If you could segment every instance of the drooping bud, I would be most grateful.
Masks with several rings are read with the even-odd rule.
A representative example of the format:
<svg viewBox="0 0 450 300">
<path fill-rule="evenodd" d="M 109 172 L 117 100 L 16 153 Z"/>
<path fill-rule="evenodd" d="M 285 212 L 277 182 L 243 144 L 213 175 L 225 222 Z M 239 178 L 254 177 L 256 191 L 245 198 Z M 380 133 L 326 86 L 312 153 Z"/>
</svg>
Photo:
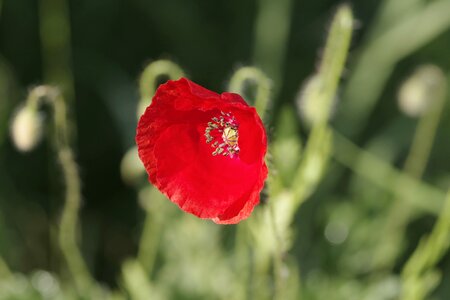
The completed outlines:
<svg viewBox="0 0 450 300">
<path fill-rule="evenodd" d="M 22 152 L 26 152 L 30 151 L 38 144 L 41 139 L 43 131 L 43 121 L 41 116 L 39 112 L 33 107 L 23 106 L 18 111 L 14 117 L 11 124 L 10 128 L 10 132 L 12 140 L 15 146 L 18 150 Z"/>
<path fill-rule="evenodd" d="M 127 151 L 123 158 L 120 166 L 122 179 L 128 184 L 131 185 L 138 183 L 145 173 L 145 170 L 143 165 L 139 158 L 138 153 L 137 147 L 133 147 Z"/>
<path fill-rule="evenodd" d="M 445 79 L 443 73 L 437 66 L 431 65 L 424 65 L 417 68 L 415 72 L 402 84 L 398 93 L 398 104 L 401 111 L 407 115 L 413 117 L 417 117 L 422 115 L 430 108 L 434 98 L 436 98 L 434 94 L 438 87 Z"/>
</svg>

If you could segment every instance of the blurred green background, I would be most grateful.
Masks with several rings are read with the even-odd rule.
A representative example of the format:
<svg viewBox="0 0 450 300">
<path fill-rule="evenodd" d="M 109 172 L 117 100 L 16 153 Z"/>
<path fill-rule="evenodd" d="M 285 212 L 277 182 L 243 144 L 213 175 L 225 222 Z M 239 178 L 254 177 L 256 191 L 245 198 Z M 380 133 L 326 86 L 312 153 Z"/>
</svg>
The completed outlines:
<svg viewBox="0 0 450 300">
<path fill-rule="evenodd" d="M 225 91 L 232 75 L 240 66 L 256 66 L 271 79 L 271 103 L 265 121 L 271 144 L 268 161 L 280 195 L 295 188 L 292 174 L 303 154 L 311 131 L 305 116 L 297 111 L 308 80 L 319 68 L 331 22 L 341 3 L 337 1 L 251 0 L 188 1 L 184 0 L 149 1 L 139 0 L 0 0 L 0 255 L 15 275 L 8 284 L 0 285 L 0 297 L 11 299 L 98 299 L 102 297 L 70 292 L 71 280 L 57 244 L 58 224 L 64 202 L 64 185 L 51 140 L 46 135 L 33 151 L 22 153 L 15 149 L 8 132 L 14 113 L 27 97 L 30 88 L 44 83 L 60 87 L 65 95 L 72 124 L 73 145 L 82 185 L 79 244 L 89 270 L 105 291 L 118 290 L 126 297 L 140 299 L 122 278 L 124 260 L 137 255 L 146 212 L 138 200 L 138 188 L 125 184 L 120 173 L 121 160 L 134 141 L 139 90 L 139 76 L 147 64 L 158 59 L 168 59 L 178 64 L 191 80 L 217 92 Z M 239 230 L 236 226 L 220 226 L 177 213 L 170 205 L 158 211 L 159 217 L 168 216 L 160 232 L 162 241 L 157 251 L 155 265 L 148 279 L 154 293 L 141 299 L 241 299 L 228 291 L 238 285 L 270 288 L 264 297 L 246 287 L 245 298 L 312 299 L 397 299 L 401 292 L 402 270 L 423 236 L 432 231 L 450 185 L 450 131 L 449 92 L 437 93 L 448 85 L 450 65 L 450 0 L 445 0 L 348 1 L 355 19 L 350 49 L 337 92 L 331 124 L 339 138 L 324 172 L 305 203 L 293 211 L 290 242 L 283 253 L 283 263 L 296 272 L 299 287 L 288 280 L 283 290 L 296 290 L 295 295 L 281 297 L 271 285 L 275 279 L 268 275 L 264 284 L 234 281 L 226 267 L 237 252 L 235 246 Z M 409 117 L 398 106 L 399 90 L 414 73 L 419 78 L 413 88 L 425 85 L 424 102 L 442 102 L 438 113 L 428 114 L 428 124 L 436 122 L 417 134 L 424 117 Z M 435 263 L 437 277 L 428 277 L 431 299 L 450 299 L 450 256 L 444 245 L 443 252 Z M 410 202 L 402 200 L 416 190 L 385 173 L 385 165 L 418 180 L 411 183 L 423 192 Z M 431 143 L 430 154 L 411 153 L 416 135 L 419 144 Z M 411 161 L 423 159 L 423 171 L 413 172 L 404 165 L 409 156 Z M 367 151 L 375 155 L 373 163 L 361 161 L 357 155 Z M 59 289 L 38 284 L 43 280 L 58 280 Z M 421 77 L 419 66 L 430 64 L 436 67 Z M 219 283 L 201 285 L 210 276 L 217 276 Z M 403 222 L 396 223 L 396 213 L 402 215 L 403 209 L 408 211 Z M 269 203 L 278 199 L 265 192 L 264 198 Z M 14 282 L 16 292 L 1 292 Z M 450 239 L 449 228 L 443 231 L 443 240 Z M 52 118 L 43 110 L 42 117 L 46 122 Z M 206 263 L 198 259 L 210 255 Z M 277 268 L 274 262 L 267 270 Z"/>
</svg>

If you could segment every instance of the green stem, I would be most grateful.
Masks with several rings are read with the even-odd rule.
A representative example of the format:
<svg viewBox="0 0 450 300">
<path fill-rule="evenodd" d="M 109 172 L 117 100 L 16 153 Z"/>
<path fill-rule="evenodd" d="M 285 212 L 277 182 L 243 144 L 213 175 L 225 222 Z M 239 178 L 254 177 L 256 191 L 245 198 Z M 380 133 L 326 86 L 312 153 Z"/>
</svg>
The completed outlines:
<svg viewBox="0 0 450 300">
<path fill-rule="evenodd" d="M 158 81 L 163 77 L 167 77 L 174 80 L 179 78 L 185 76 L 183 70 L 176 64 L 168 60 L 158 60 L 151 63 L 146 67 L 142 73 L 139 81 L 140 97 L 140 101 L 138 105 L 137 114 L 138 118 L 142 115 L 146 107 L 150 104 L 153 97 L 157 88 Z"/>
<path fill-rule="evenodd" d="M 137 261 L 131 260 L 124 263 L 122 269 L 122 277 L 126 289 L 133 300 L 139 300 L 156 299 L 155 295 L 152 292 L 152 288 L 147 278 L 146 272 L 140 264 Z"/>
<path fill-rule="evenodd" d="M 13 275 L 11 271 L 6 263 L 3 259 L 4 258 L 0 257 L 0 280 L 3 279 L 7 278 L 11 278 Z"/>
<path fill-rule="evenodd" d="M 405 163 L 404 169 L 407 173 L 416 178 L 421 178 L 427 163 L 436 134 L 439 123 L 444 109 L 446 97 L 446 83 L 443 74 L 439 82 L 436 83 L 434 94 L 427 100 L 432 102 L 432 107 L 420 118 L 418 126 L 416 130 L 411 149 Z"/>
<path fill-rule="evenodd" d="M 247 83 L 253 83 L 256 87 L 256 92 L 255 99 L 253 104 L 255 107 L 262 120 L 264 120 L 265 114 L 267 110 L 270 101 L 271 83 L 269 79 L 262 71 L 257 68 L 253 67 L 242 67 L 235 72 L 231 78 L 228 89 L 231 92 L 237 93 L 243 96 Z"/>
<path fill-rule="evenodd" d="M 235 237 L 234 256 L 233 254 L 234 261 L 234 265 L 236 277 L 236 282 L 235 287 L 233 290 L 233 299 L 251 299 L 250 294 L 251 296 L 252 290 L 252 271 L 253 273 L 252 262 L 250 256 L 249 237 L 250 239 L 249 228 L 248 223 L 242 223 L 237 226 L 236 231 Z"/>
<path fill-rule="evenodd" d="M 448 18 L 448 11 L 450 11 L 450 1 L 446 0 L 439 0 L 430 2 L 422 9 L 418 10 L 407 17 L 402 19 L 375 40 L 365 47 L 360 55 L 346 87 L 343 98 L 345 99 L 340 110 L 338 126 L 341 132 L 348 136 L 355 136 L 363 129 L 366 121 L 381 93 L 383 87 L 394 69 L 395 64 L 404 57 L 412 53 L 446 30 L 450 25 L 450 18 Z M 411 37 L 411 32 L 414 32 L 414 37 Z"/>
<path fill-rule="evenodd" d="M 329 127 L 322 125 L 320 126 L 314 126 L 311 132 L 310 136 L 303 152 L 302 162 L 298 168 L 294 177 L 292 191 L 296 210 L 316 188 L 320 180 L 327 165 L 331 151 L 331 147 L 332 135 Z"/>
<path fill-rule="evenodd" d="M 281 299 L 282 291 L 285 285 L 285 279 L 283 275 L 282 277 L 283 261 L 284 249 L 287 248 L 283 245 L 285 244 L 279 232 L 279 229 L 276 222 L 275 217 L 275 213 L 272 205 L 268 208 L 269 212 L 270 224 L 277 243 L 275 247 L 274 246 L 273 261 L 274 287 L 274 294 L 273 299 Z"/>
<path fill-rule="evenodd" d="M 296 172 L 293 183 L 293 191 L 288 195 L 270 195 L 273 202 L 269 203 L 270 207 L 261 213 L 259 221 L 255 216 L 254 227 L 255 238 L 259 243 L 255 248 L 255 252 L 258 269 L 256 275 L 260 282 L 266 282 L 271 257 L 274 268 L 275 286 L 274 297 L 281 297 L 285 280 L 282 276 L 282 269 L 283 265 L 282 256 L 290 246 L 290 228 L 295 212 L 307 197 L 316 187 L 321 178 L 330 155 L 331 139 L 331 132 L 327 124 L 332 100 L 336 93 L 337 86 L 343 69 L 350 42 L 353 24 L 352 12 L 348 6 L 344 5 L 339 8 L 333 20 L 325 48 L 324 55 L 318 73 L 321 78 L 320 93 L 313 93 L 319 96 L 325 118 L 314 124 L 299 167 Z M 273 236 L 266 236 L 268 231 Z"/>
<path fill-rule="evenodd" d="M 282 69 L 285 58 L 288 36 L 290 27 L 292 0 L 280 0 L 276 1 L 268 0 L 258 0 L 258 13 L 255 25 L 255 30 L 254 35 L 255 39 L 253 49 L 253 64 L 263 70 L 274 82 L 273 96 L 277 95 L 281 85 L 282 75 Z"/>
<path fill-rule="evenodd" d="M 70 144 L 67 115 L 66 102 L 59 90 L 48 86 L 41 86 L 34 88 L 30 93 L 26 105 L 33 109 L 37 109 L 40 105 L 47 104 L 53 108 L 54 144 L 56 149 L 58 160 L 62 169 L 65 186 L 65 202 L 60 223 L 59 238 L 59 242 L 61 249 L 69 270 L 74 278 L 76 287 L 79 293 L 84 293 L 92 287 L 93 281 L 79 249 L 77 245 L 77 230 L 78 224 L 77 220 L 81 202 L 81 188 L 78 170 Z"/>
<path fill-rule="evenodd" d="M 354 172 L 372 182 L 376 185 L 392 193 L 393 195 L 401 197 L 402 193 L 397 188 L 390 183 L 393 182 L 400 182 L 404 187 L 408 189 L 410 197 L 403 199 L 416 207 L 416 208 L 436 215 L 440 213 L 442 205 L 442 200 L 445 196 L 442 191 L 432 186 L 422 182 L 396 169 L 381 159 L 366 151 L 358 147 L 345 137 L 336 131 L 333 132 L 334 144 L 334 158 L 340 163 L 349 168 Z"/>
<path fill-rule="evenodd" d="M 432 86 L 427 89 L 433 91 L 424 101 L 430 101 L 431 106 L 420 118 L 413 140 L 412 144 L 404 165 L 404 173 L 409 175 L 411 178 L 420 179 L 424 172 L 436 134 L 437 130 L 445 104 L 447 87 L 444 76 L 439 70 L 433 69 L 433 73 L 437 78 L 432 82 Z M 403 185 L 401 181 L 395 184 L 399 197 L 395 199 L 390 210 L 389 210 L 384 232 L 382 236 L 383 242 L 375 249 L 374 264 L 374 268 L 393 268 L 395 260 L 401 247 L 404 238 L 404 234 L 408 222 L 411 218 L 415 211 L 414 207 L 405 204 L 404 198 L 411 197 L 408 187 Z M 429 84 L 431 80 L 429 75 L 424 80 L 423 84 Z"/>
<path fill-rule="evenodd" d="M 38 0 L 39 24 L 39 30 L 41 47 L 43 82 L 53 86 L 57 86 L 62 92 L 67 103 L 74 103 L 75 97 L 74 77 L 72 67 L 71 34 L 68 0 Z M 72 143 L 76 140 L 76 125 L 73 118 L 70 123 L 64 122 L 63 126 L 66 127 L 63 131 L 70 131 Z M 51 210 L 56 203 L 50 203 Z M 52 186 L 57 185 L 52 179 Z"/>
<path fill-rule="evenodd" d="M 142 237 L 139 246 L 138 259 L 146 270 L 150 273 L 153 269 L 154 263 L 155 262 L 157 253 L 160 236 L 161 226 L 150 217 L 147 217 L 145 220 L 144 227 L 142 233 Z"/>
<path fill-rule="evenodd" d="M 74 101 L 75 96 L 74 83 L 71 64 L 71 34 L 68 5 L 67 0 L 39 0 L 40 34 L 42 48 L 43 64 L 44 81 L 52 85 L 60 87 L 69 102 Z"/>
<path fill-rule="evenodd" d="M 84 293 L 92 287 L 92 283 L 93 281 L 90 275 L 81 253 L 77 245 L 77 222 L 80 205 L 80 181 L 77 166 L 71 149 L 67 147 L 63 147 L 58 150 L 58 158 L 64 173 L 64 178 L 66 185 L 66 200 L 61 219 L 59 235 L 59 242 L 69 268 L 74 278 L 78 291 Z"/>
<path fill-rule="evenodd" d="M 163 226 L 163 219 L 159 217 L 157 212 L 159 207 L 155 207 L 157 201 L 163 200 L 161 195 L 153 186 L 148 186 L 139 192 L 139 200 L 143 205 L 146 212 L 146 216 L 138 251 L 138 260 L 146 271 L 151 274 L 155 263 Z"/>
<path fill-rule="evenodd" d="M 143 71 L 139 81 L 140 89 L 140 101 L 138 105 L 137 112 L 138 119 L 145 110 L 145 109 L 151 102 L 157 88 L 158 80 L 165 76 L 171 79 L 177 79 L 184 76 L 183 70 L 176 64 L 168 60 L 157 60 L 157 61 L 150 63 Z M 146 272 L 152 272 L 157 253 L 161 231 L 163 226 L 162 219 L 159 219 L 157 215 L 150 207 L 146 207 L 146 216 L 143 230 L 139 244 L 138 259 L 142 265 Z M 140 196 L 143 197 L 142 202 L 145 203 L 149 200 L 153 201 L 155 197 L 159 197 L 159 192 L 152 188 L 150 193 L 147 197 L 148 192 L 146 188 L 141 188 L 140 192 Z"/>
<path fill-rule="evenodd" d="M 407 18 L 410 14 L 414 13 L 423 8 L 424 4 L 425 4 L 423 0 L 385 0 L 381 3 L 379 11 L 376 13 L 374 25 L 370 29 L 367 40 L 372 40 L 377 38 L 381 35 L 387 31 L 393 26 L 395 26 L 398 21 Z"/>
<path fill-rule="evenodd" d="M 298 183 L 293 188 L 296 201 L 300 204 L 310 193 L 316 186 L 322 174 L 318 172 L 317 176 L 311 176 L 309 171 L 315 169 L 321 173 L 328 159 L 331 136 L 327 124 L 331 110 L 332 104 L 345 63 L 350 44 L 353 27 L 353 18 L 351 10 L 348 5 L 342 5 L 337 12 L 331 25 L 330 32 L 326 42 L 324 54 L 318 71 L 316 75 L 320 79 L 319 84 L 314 84 L 317 91 L 309 94 L 316 99 L 307 99 L 313 104 L 321 105 L 320 109 L 323 117 L 314 123 L 308 142 L 305 148 L 303 159 L 294 178 L 294 183 Z"/>
<path fill-rule="evenodd" d="M 431 290 L 438 283 L 439 275 L 435 275 L 431 286 L 424 283 L 431 274 L 436 274 L 435 267 L 438 262 L 443 257 L 450 247 L 450 191 L 448 191 L 444 206 L 430 235 L 422 240 L 403 268 L 401 276 L 403 287 L 402 295 L 401 299 L 408 300 L 420 300 L 425 299 L 427 295 Z"/>
<path fill-rule="evenodd" d="M 332 22 L 329 34 L 326 42 L 325 49 L 321 63 L 318 72 L 322 78 L 324 98 L 327 99 L 324 109 L 331 110 L 331 103 L 336 93 L 337 87 L 345 65 L 350 45 L 354 21 L 351 9 L 348 5 L 342 5 L 338 10 Z"/>
</svg>

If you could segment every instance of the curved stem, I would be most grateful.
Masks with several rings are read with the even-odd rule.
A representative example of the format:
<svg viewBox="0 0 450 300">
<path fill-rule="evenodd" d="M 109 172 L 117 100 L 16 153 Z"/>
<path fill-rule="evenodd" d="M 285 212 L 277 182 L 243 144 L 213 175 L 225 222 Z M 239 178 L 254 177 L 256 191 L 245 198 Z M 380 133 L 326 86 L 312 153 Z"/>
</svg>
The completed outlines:
<svg viewBox="0 0 450 300">
<path fill-rule="evenodd" d="M 151 102 L 151 100 L 157 88 L 158 80 L 162 77 L 166 76 L 170 79 L 177 79 L 184 76 L 183 70 L 176 64 L 169 60 L 158 60 L 151 63 L 146 67 L 142 73 L 139 81 L 140 97 L 141 97 L 138 106 L 137 114 L 138 118 L 141 116 L 145 109 Z"/>
<path fill-rule="evenodd" d="M 177 79 L 185 75 L 184 74 L 183 70 L 176 64 L 168 60 L 157 60 L 157 61 L 150 63 L 143 71 L 139 81 L 140 91 L 140 101 L 137 110 L 137 117 L 139 118 L 146 108 L 151 102 L 157 88 L 158 80 L 165 76 L 171 79 Z M 142 265 L 146 272 L 151 273 L 153 268 L 157 253 L 159 243 L 159 239 L 162 228 L 162 220 L 157 219 L 156 213 L 149 207 L 145 207 L 146 213 L 145 221 L 143 230 L 139 244 L 138 256 L 138 260 Z M 146 187 L 141 187 L 140 192 L 140 196 L 146 199 L 141 199 L 144 203 L 148 200 L 147 197 L 151 199 L 160 195 L 155 189 L 151 189 L 149 195 Z"/>
<path fill-rule="evenodd" d="M 237 93 L 243 95 L 247 83 L 253 83 L 256 87 L 256 93 L 254 103 L 253 103 L 258 113 L 263 120 L 270 101 L 271 83 L 269 79 L 260 69 L 253 67 L 242 67 L 235 72 L 231 78 L 228 89 L 231 92 Z"/>
<path fill-rule="evenodd" d="M 259 284 L 263 284 L 266 280 L 270 261 L 270 257 L 266 251 L 261 249 L 254 249 L 255 253 L 251 251 L 253 247 L 247 248 L 248 245 L 243 237 L 244 231 L 249 229 L 243 226 L 247 226 L 243 224 L 238 227 L 236 258 L 242 262 L 248 263 L 247 250 L 250 251 L 250 262 L 239 273 L 240 279 L 247 282 L 249 287 L 247 291 L 247 298 L 252 298 L 254 293 L 259 297 L 264 297 L 268 295 L 268 289 L 253 289 Z M 234 73 L 230 80 L 228 88 L 229 91 L 243 95 L 247 85 L 251 84 L 255 85 L 256 89 L 255 99 L 253 103 L 260 117 L 264 121 L 266 111 L 270 101 L 271 88 L 271 83 L 268 77 L 259 69 L 255 67 L 242 67 Z M 251 223 L 257 226 L 259 230 L 267 225 L 256 221 L 256 223 Z M 274 269 L 274 275 L 277 279 L 278 272 Z M 272 219 L 272 225 L 276 222 Z M 275 254 L 274 259 L 279 256 Z M 241 295 L 246 293 L 241 291 Z M 257 235 L 259 233 L 253 233 Z"/>
<path fill-rule="evenodd" d="M 414 252 L 406 263 L 402 271 L 401 275 L 403 287 L 402 295 L 401 299 L 410 300 L 420 300 L 425 299 L 430 290 L 436 286 L 440 278 L 434 271 L 435 266 L 439 261 L 443 257 L 450 247 L 450 192 L 449 190 L 442 210 L 435 224 L 431 233 L 428 237 L 422 239 Z M 434 276 L 432 284 L 425 284 L 431 276 Z"/>
<path fill-rule="evenodd" d="M 26 105 L 33 109 L 38 109 L 39 105 L 48 104 L 53 108 L 54 144 L 57 154 L 58 160 L 62 169 L 65 186 L 65 202 L 60 223 L 59 238 L 59 243 L 68 267 L 75 281 L 76 288 L 80 293 L 90 289 L 93 281 L 79 249 L 77 245 L 77 228 L 78 224 L 77 220 L 81 202 L 81 187 L 79 173 L 69 141 L 70 141 L 68 127 L 67 112 L 65 100 L 59 90 L 55 88 L 47 86 L 40 86 L 35 88 L 30 93 Z"/>
<path fill-rule="evenodd" d="M 66 185 L 66 200 L 61 219 L 59 235 L 59 242 L 69 268 L 75 280 L 76 285 L 79 291 L 85 291 L 92 286 L 92 280 L 87 267 L 82 257 L 82 255 L 77 245 L 77 220 L 80 207 L 80 181 L 77 166 L 74 159 L 73 154 L 70 148 L 65 147 L 58 150 L 58 158 L 64 173 L 64 178 Z"/>
</svg>

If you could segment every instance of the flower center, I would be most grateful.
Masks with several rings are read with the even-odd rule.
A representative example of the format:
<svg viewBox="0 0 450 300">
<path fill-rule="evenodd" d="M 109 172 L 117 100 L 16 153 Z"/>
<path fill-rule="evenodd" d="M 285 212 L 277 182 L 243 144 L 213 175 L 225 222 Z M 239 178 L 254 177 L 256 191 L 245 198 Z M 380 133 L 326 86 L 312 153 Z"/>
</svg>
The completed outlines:
<svg viewBox="0 0 450 300">
<path fill-rule="evenodd" d="M 212 153 L 213 156 L 220 155 L 234 157 L 239 153 L 238 138 L 239 137 L 238 130 L 239 125 L 234 117 L 231 113 L 227 113 L 221 112 L 221 115 L 218 117 L 213 117 L 206 128 L 205 133 L 206 143 L 211 144 L 211 146 L 214 150 Z"/>
</svg>

